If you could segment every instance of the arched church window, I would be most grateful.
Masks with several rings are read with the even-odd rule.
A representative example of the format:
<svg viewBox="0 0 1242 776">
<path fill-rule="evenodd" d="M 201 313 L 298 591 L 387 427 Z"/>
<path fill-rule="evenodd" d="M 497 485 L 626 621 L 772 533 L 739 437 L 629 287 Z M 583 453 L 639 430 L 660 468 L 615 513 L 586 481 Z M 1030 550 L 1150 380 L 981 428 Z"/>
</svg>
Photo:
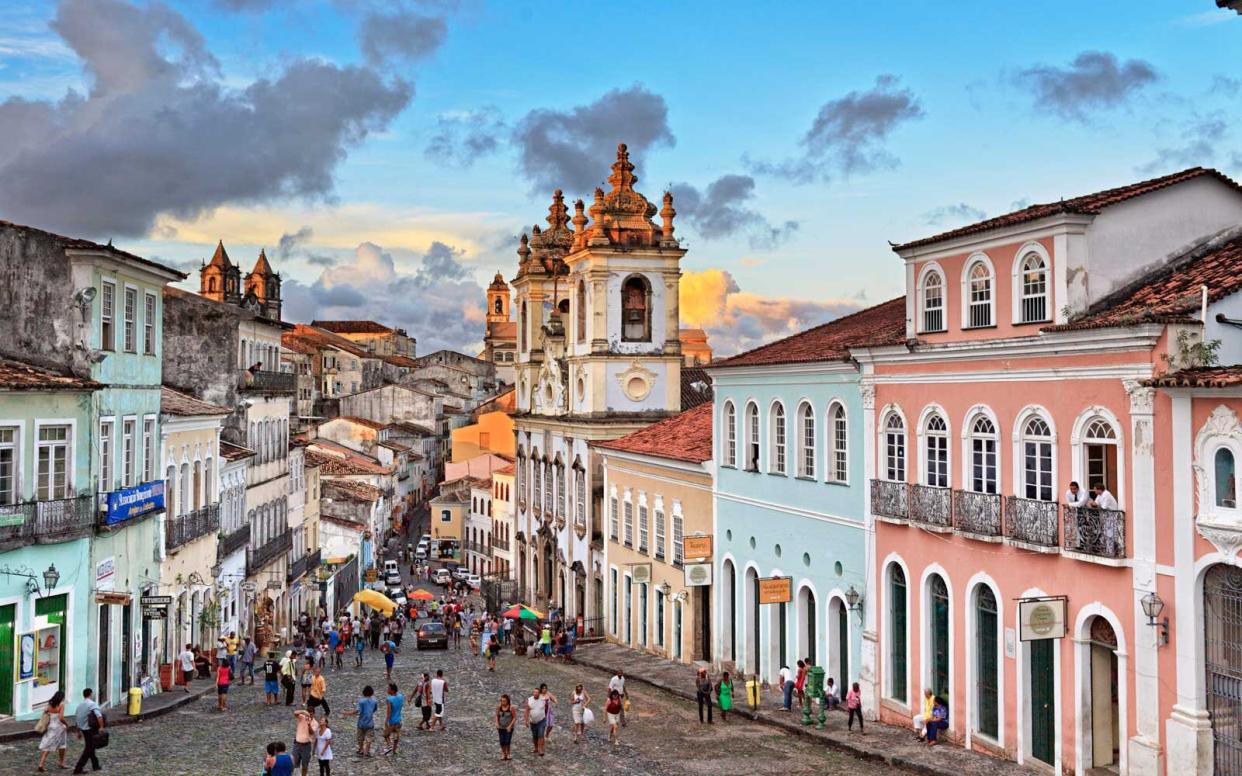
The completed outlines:
<svg viewBox="0 0 1242 776">
<path fill-rule="evenodd" d="M 622 288 L 622 314 L 623 340 L 628 341 L 649 342 L 651 338 L 650 313 L 650 288 L 644 278 L 636 275 L 627 279 Z"/>
<path fill-rule="evenodd" d="M 578 342 L 585 342 L 586 336 L 586 298 L 584 281 L 579 280 L 576 292 L 576 338 Z"/>
<path fill-rule="evenodd" d="M 503 314 L 503 302 L 501 298 L 496 298 L 494 304 L 494 312 L 497 314 Z"/>
</svg>

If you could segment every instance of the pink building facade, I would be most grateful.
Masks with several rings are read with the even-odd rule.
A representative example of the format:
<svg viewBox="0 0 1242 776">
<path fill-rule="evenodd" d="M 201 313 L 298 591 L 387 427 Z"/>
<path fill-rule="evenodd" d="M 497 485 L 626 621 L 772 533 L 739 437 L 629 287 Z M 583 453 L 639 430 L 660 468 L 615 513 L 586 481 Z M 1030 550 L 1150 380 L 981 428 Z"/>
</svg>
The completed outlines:
<svg viewBox="0 0 1242 776">
<path fill-rule="evenodd" d="M 1195 170 L 1025 210 L 893 248 L 905 265 L 907 340 L 903 345 L 851 349 L 861 368 L 875 563 L 865 609 L 864 659 L 875 667 L 873 707 L 885 721 L 909 725 L 929 689 L 949 705 L 948 738 L 962 745 L 1052 771 L 1086 773 L 1095 768 L 1125 774 L 1242 773 L 1242 742 L 1230 761 L 1240 718 L 1242 691 L 1242 567 L 1234 567 L 1242 533 L 1233 463 L 1242 459 L 1242 435 L 1234 404 L 1242 403 L 1242 368 L 1235 388 L 1226 369 L 1202 370 L 1211 363 L 1242 363 L 1242 333 L 1229 324 L 1242 274 L 1242 188 L 1213 170 Z"/>
</svg>

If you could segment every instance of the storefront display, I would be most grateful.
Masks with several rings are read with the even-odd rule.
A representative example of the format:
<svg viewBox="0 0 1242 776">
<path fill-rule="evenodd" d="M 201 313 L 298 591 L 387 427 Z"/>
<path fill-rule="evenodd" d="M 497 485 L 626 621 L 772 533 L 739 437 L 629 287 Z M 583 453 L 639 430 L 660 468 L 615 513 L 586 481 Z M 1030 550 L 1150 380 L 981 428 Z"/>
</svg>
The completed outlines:
<svg viewBox="0 0 1242 776">
<path fill-rule="evenodd" d="M 33 684 L 31 691 L 31 706 L 45 705 L 60 688 L 61 666 L 61 627 L 55 624 L 48 624 L 38 628 L 33 632 L 34 666 Z"/>
</svg>

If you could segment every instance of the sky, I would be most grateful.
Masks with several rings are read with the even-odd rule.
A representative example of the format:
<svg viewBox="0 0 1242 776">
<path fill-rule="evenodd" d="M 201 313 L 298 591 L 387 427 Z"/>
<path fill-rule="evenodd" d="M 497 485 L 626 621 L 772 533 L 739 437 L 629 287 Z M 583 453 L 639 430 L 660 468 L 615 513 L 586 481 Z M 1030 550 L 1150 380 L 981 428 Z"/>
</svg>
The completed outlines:
<svg viewBox="0 0 1242 776">
<path fill-rule="evenodd" d="M 139 0 L 10 1 L 0 5 L 0 219 L 114 243 L 193 274 L 221 239 L 235 262 L 248 271 L 262 248 L 285 280 L 285 318 L 369 318 L 406 328 L 425 353 L 445 346 L 474 353 L 481 341 L 485 287 L 494 273 L 515 274 L 517 236 L 545 218 L 552 189 L 585 199 L 606 178 L 618 141 L 630 145 L 641 189 L 651 201 L 672 190 L 683 244 L 682 325 L 705 327 L 718 354 L 734 353 L 903 293 L 901 263 L 888 247 L 989 216 L 1201 164 L 1242 176 L 1242 75 L 1235 67 L 1242 44 L 1242 17 L 1205 0 L 1110 2 L 656 3 L 558 5 L 517 0 L 207 0 L 162 3 Z"/>
</svg>

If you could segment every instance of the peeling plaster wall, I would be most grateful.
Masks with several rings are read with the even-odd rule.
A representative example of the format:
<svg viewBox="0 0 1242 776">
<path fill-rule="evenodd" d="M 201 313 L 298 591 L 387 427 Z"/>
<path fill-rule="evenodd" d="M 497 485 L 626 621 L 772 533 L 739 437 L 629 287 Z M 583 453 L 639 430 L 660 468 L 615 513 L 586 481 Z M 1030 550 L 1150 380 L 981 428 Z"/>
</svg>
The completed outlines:
<svg viewBox="0 0 1242 776">
<path fill-rule="evenodd" d="M 0 226 L 0 333 L 0 352 L 26 360 L 65 367 L 82 376 L 89 376 L 89 365 L 83 352 L 73 348 L 81 336 L 78 329 L 82 319 L 72 298 L 75 290 L 70 265 L 62 244 L 51 235 L 10 226 Z M 99 300 L 97 296 L 93 307 L 98 308 Z"/>
</svg>

